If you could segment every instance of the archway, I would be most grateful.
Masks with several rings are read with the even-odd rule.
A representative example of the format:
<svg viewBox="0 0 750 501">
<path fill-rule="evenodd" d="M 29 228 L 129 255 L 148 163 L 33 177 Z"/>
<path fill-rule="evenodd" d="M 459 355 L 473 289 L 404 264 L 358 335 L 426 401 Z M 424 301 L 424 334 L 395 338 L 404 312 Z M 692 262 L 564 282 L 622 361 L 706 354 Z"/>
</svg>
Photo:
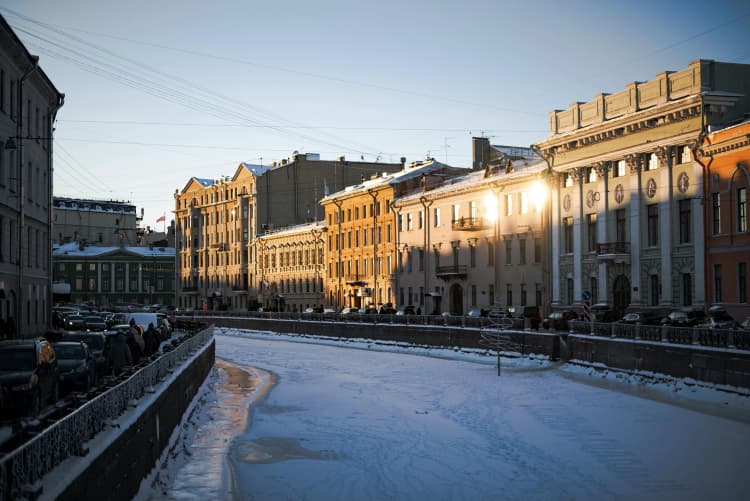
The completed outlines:
<svg viewBox="0 0 750 501">
<path fill-rule="evenodd" d="M 630 304 L 631 300 L 631 292 L 629 279 L 623 274 L 616 276 L 613 285 L 613 310 L 616 318 L 621 318 L 624 316 L 625 310 Z"/>
<path fill-rule="evenodd" d="M 460 284 L 456 283 L 450 287 L 450 305 L 449 303 L 450 310 L 451 315 L 463 315 L 463 290 Z"/>
</svg>

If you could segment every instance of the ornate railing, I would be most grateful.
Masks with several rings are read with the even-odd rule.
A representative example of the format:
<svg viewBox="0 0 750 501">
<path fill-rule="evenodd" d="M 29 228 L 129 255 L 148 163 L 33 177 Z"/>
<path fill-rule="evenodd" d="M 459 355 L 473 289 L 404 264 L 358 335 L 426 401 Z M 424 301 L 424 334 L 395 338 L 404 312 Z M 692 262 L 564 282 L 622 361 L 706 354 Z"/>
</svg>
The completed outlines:
<svg viewBox="0 0 750 501">
<path fill-rule="evenodd" d="M 597 244 L 597 255 L 618 254 L 630 254 L 630 242 L 619 241 L 617 242 L 613 242 L 601 243 Z"/>
<path fill-rule="evenodd" d="M 465 276 L 467 273 L 467 265 L 451 265 L 449 266 L 438 266 L 436 270 L 436 277 L 455 276 Z"/>
<path fill-rule="evenodd" d="M 482 217 L 462 217 L 451 222 L 452 230 L 462 231 L 460 230 L 469 231 L 476 231 L 480 230 L 485 229 L 486 226 L 484 222 Z"/>
<path fill-rule="evenodd" d="M 208 343 L 213 338 L 213 325 L 185 340 L 171 351 L 165 353 L 121 383 L 103 393 L 45 429 L 32 439 L 0 459 L 0 501 L 28 498 L 35 498 L 40 488 L 40 482 L 42 478 L 64 460 L 73 456 L 83 456 L 87 454 L 87 442 L 108 426 L 130 406 L 135 406 L 139 398 L 174 371 L 189 355 Z"/>
</svg>

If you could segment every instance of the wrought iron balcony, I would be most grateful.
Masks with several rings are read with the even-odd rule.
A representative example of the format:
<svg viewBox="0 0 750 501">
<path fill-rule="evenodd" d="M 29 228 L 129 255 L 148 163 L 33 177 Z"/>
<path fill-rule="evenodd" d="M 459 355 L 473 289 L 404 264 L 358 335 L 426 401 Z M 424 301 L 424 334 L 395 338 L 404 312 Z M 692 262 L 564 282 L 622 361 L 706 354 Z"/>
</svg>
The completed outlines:
<svg viewBox="0 0 750 501">
<path fill-rule="evenodd" d="M 619 241 L 615 242 L 601 243 L 597 244 L 597 255 L 608 254 L 630 254 L 630 242 Z"/>
<path fill-rule="evenodd" d="M 437 278 L 461 278 L 467 275 L 467 265 L 451 265 L 449 266 L 438 266 L 436 272 Z"/>
<path fill-rule="evenodd" d="M 482 217 L 463 217 L 452 221 L 452 230 L 461 231 L 478 231 L 486 228 Z"/>
</svg>

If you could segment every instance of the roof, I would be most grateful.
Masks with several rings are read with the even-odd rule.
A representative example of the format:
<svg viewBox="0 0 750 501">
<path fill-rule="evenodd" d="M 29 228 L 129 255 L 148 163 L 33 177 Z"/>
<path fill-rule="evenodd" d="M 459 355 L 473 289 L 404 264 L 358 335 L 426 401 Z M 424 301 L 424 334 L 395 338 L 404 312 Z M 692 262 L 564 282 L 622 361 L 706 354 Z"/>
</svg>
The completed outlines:
<svg viewBox="0 0 750 501">
<path fill-rule="evenodd" d="M 97 257 L 118 252 L 123 252 L 143 257 L 170 257 L 174 258 L 176 254 L 174 247 L 151 247 L 145 246 L 141 247 L 135 246 L 94 246 L 86 245 L 82 247 L 78 242 L 70 242 L 62 244 L 57 244 L 53 245 L 53 257 Z"/>
<path fill-rule="evenodd" d="M 258 164 L 252 164 L 243 162 L 239 165 L 252 173 L 256 177 L 260 176 L 267 171 L 271 169 L 271 167 L 266 165 Z"/>
<path fill-rule="evenodd" d="M 390 185 L 395 185 L 411 179 L 420 177 L 424 174 L 426 174 L 444 169 L 452 169 L 456 170 L 460 168 L 447 165 L 430 158 L 425 162 L 413 164 L 404 168 L 403 170 L 391 173 L 386 173 L 373 179 L 366 180 L 359 184 L 348 186 L 341 190 L 323 198 L 320 203 L 324 203 L 338 198 L 342 196 L 359 193 L 375 188 Z"/>
<path fill-rule="evenodd" d="M 193 179 L 200 184 L 205 187 L 209 187 L 213 185 L 214 184 L 214 180 L 209 178 L 199 178 L 195 176 L 191 178 Z"/>
<path fill-rule="evenodd" d="M 262 239 L 265 238 L 273 238 L 302 233 L 308 233 L 312 230 L 327 231 L 324 221 L 316 221 L 318 222 L 313 222 L 279 228 L 280 229 L 270 229 L 267 233 L 259 234 L 258 238 Z"/>
<path fill-rule="evenodd" d="M 53 197 L 53 208 L 56 210 L 69 210 L 93 212 L 115 213 L 124 214 L 136 214 L 136 206 L 128 202 L 124 202 L 109 200 L 82 199 L 62 197 Z"/>
</svg>

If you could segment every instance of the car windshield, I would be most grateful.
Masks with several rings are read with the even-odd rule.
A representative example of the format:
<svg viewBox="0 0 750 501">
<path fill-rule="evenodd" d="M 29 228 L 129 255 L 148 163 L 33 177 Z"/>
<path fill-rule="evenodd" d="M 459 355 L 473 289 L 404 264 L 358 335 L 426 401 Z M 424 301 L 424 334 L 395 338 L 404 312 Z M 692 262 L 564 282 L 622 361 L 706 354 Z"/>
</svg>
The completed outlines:
<svg viewBox="0 0 750 501">
<path fill-rule="evenodd" d="M 554 319 L 561 319 L 563 316 L 563 314 L 558 312 L 554 312 L 550 314 L 549 318 Z"/>
<path fill-rule="evenodd" d="M 81 340 L 87 344 L 90 349 L 98 350 L 103 349 L 104 342 L 101 336 L 90 336 L 82 337 Z"/>
<path fill-rule="evenodd" d="M 77 344 L 75 345 L 61 345 L 59 344 L 55 346 L 54 345 L 55 353 L 58 359 L 69 360 L 75 360 L 84 358 L 84 352 L 82 346 Z"/>
<path fill-rule="evenodd" d="M 32 370 L 35 368 L 35 352 L 32 348 L 26 347 L 28 348 L 20 348 L 0 350 L 0 370 L 5 371 Z"/>
</svg>

